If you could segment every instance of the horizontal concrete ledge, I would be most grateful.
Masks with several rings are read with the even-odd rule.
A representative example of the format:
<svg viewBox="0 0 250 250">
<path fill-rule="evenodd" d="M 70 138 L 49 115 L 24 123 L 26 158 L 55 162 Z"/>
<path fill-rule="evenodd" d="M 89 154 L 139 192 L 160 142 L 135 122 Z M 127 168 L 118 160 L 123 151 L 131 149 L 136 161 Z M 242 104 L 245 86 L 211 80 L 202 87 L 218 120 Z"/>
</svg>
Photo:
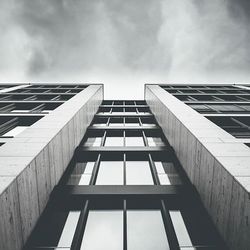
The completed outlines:
<svg viewBox="0 0 250 250">
<path fill-rule="evenodd" d="M 73 155 L 75 149 L 79 144 L 92 119 L 103 99 L 103 85 L 90 85 L 82 91 L 60 106 L 17 136 L 5 144 L 0 149 L 0 245 L 0 249 L 13 250 L 22 248 L 27 240 L 45 206 L 54 187 L 59 181 L 62 175 L 69 163 Z"/>
<path fill-rule="evenodd" d="M 145 98 L 156 118 L 164 133 L 174 150 L 190 180 L 197 190 L 203 203 L 211 217 L 218 230 L 230 249 L 241 250 L 250 249 L 250 165 L 250 149 L 245 145 L 213 123 L 179 100 L 157 85 L 149 85 L 145 85 Z"/>
</svg>

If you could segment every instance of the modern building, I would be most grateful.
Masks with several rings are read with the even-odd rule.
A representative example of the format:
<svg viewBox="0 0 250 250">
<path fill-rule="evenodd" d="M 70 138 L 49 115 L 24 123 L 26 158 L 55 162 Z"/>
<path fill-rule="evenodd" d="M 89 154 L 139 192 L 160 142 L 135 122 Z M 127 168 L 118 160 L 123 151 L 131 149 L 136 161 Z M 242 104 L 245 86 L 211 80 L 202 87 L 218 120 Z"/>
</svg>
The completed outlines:
<svg viewBox="0 0 250 250">
<path fill-rule="evenodd" d="M 250 172 L 248 164 L 250 159 L 248 118 L 250 110 L 250 87 L 235 85 L 175 85 L 149 84 L 145 85 L 145 100 L 103 100 L 103 84 L 69 84 L 61 85 L 33 84 L 31 85 L 2 86 L 0 93 L 0 137 L 1 141 L 0 156 L 0 249 L 86 249 L 135 250 L 167 249 L 198 250 L 249 249 L 249 200 Z"/>
</svg>

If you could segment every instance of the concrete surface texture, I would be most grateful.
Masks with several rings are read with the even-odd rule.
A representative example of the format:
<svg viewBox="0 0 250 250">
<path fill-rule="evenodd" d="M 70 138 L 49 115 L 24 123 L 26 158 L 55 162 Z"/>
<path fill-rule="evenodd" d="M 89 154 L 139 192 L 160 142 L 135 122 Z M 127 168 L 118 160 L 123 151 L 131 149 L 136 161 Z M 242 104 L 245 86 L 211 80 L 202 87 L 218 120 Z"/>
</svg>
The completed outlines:
<svg viewBox="0 0 250 250">
<path fill-rule="evenodd" d="M 89 85 L 89 86 L 49 114 L 18 135 L 0 148 L 0 249 L 12 250 L 17 249 L 21 249 L 32 231 L 40 215 L 43 211 L 47 203 L 50 194 L 54 187 L 58 182 L 71 159 L 75 149 L 82 139 L 80 135 L 84 134 L 99 106 L 103 98 L 103 85 Z"/>
<path fill-rule="evenodd" d="M 243 250 L 250 249 L 250 164 L 250 150 L 247 146 L 188 106 L 186 105 L 157 85 L 152 85 L 148 84 L 145 88 L 145 98 L 155 116 L 165 135 L 174 149 L 184 169 L 190 180 L 197 190 L 204 205 L 221 235 L 231 250 Z"/>
</svg>

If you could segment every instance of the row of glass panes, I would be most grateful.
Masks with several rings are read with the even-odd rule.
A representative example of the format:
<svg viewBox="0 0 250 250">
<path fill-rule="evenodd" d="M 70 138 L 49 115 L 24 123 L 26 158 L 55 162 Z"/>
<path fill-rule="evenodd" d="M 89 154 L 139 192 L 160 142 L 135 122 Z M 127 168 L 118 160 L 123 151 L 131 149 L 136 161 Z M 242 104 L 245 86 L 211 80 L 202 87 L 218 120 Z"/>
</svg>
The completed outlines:
<svg viewBox="0 0 250 250">
<path fill-rule="evenodd" d="M 141 117 L 135 118 L 136 117 L 130 118 L 123 117 L 115 118 L 116 117 L 102 118 L 98 117 L 93 121 L 92 126 L 96 127 L 99 126 L 105 126 L 114 127 L 118 126 L 120 127 L 127 126 L 131 127 L 148 126 L 152 126 L 156 127 L 157 126 L 154 120 L 154 119 L 149 118 L 145 118 Z"/>
<path fill-rule="evenodd" d="M 176 84 L 178 85 L 161 85 L 162 88 L 167 90 L 170 89 L 238 89 L 238 88 L 234 86 L 224 85 L 204 85 L 206 84 L 202 85 L 180 85 Z M 243 86 L 247 86 L 249 85 L 245 85 Z"/>
<path fill-rule="evenodd" d="M 147 105 L 145 101 L 140 101 L 142 100 L 138 101 L 139 100 L 131 101 L 127 101 L 123 100 L 125 101 L 120 100 L 120 101 L 104 100 L 102 103 L 102 105 Z"/>
<path fill-rule="evenodd" d="M 242 89 L 243 90 L 238 89 L 230 90 L 190 90 L 192 89 L 186 90 L 179 90 L 175 89 L 177 90 L 168 90 L 166 91 L 172 94 L 216 94 L 236 94 L 234 95 L 241 94 L 249 94 L 250 92 L 250 90 L 246 90 Z"/>
<path fill-rule="evenodd" d="M 32 113 L 36 112 L 38 113 L 42 112 L 46 113 L 50 112 L 62 104 L 60 103 L 35 103 L 29 102 L 11 103 L 3 102 L 1 103 L 0 104 L 0 113 L 27 113 L 32 112 Z"/>
<path fill-rule="evenodd" d="M 9 137 L 13 137 L 25 130 L 28 127 L 37 121 L 42 118 L 42 116 L 38 117 L 39 116 L 20 117 L 4 116 L 0 116 L 0 137 L 9 138 Z"/>
<path fill-rule="evenodd" d="M 103 249 L 116 250 L 123 249 L 124 241 L 126 241 L 127 249 L 136 250 L 140 249 L 147 250 L 157 249 L 158 250 L 165 250 L 170 249 L 168 237 L 165 229 L 163 216 L 160 209 L 126 209 L 125 211 L 117 209 L 109 210 L 100 210 L 90 209 L 88 212 L 86 224 L 80 244 L 80 249 L 87 250 L 94 250 Z M 45 237 L 47 233 L 40 235 L 40 241 L 33 244 L 38 248 L 69 249 L 71 248 L 72 243 L 80 217 L 81 211 L 76 210 L 74 211 L 70 211 L 66 214 L 61 212 L 59 217 L 59 212 L 53 216 L 51 225 L 54 233 L 54 237 Z M 194 246 L 197 240 L 193 242 L 188 230 L 188 224 L 185 223 L 184 218 L 180 210 L 168 210 L 180 249 L 193 249 Z M 54 221 L 56 217 L 61 219 L 60 220 Z M 202 239 L 198 246 L 202 246 Z M 126 223 L 124 220 L 124 215 L 126 218 Z"/>
<path fill-rule="evenodd" d="M 76 94 L 83 90 L 82 89 L 78 89 L 64 88 L 65 89 L 56 88 L 52 89 L 48 88 L 22 88 L 24 89 L 20 89 L 9 92 L 12 93 L 39 93 L 44 94 L 48 93 L 65 94 Z"/>
<path fill-rule="evenodd" d="M 7 132 L 1 135 L 0 137 L 7 137 L 9 138 L 12 137 L 10 138 L 14 137 L 22 132 L 27 128 L 29 127 L 27 126 L 17 126 Z"/>
<path fill-rule="evenodd" d="M 237 138 L 249 138 L 250 136 L 250 117 L 207 117 L 207 118 L 226 131 Z"/>
<path fill-rule="evenodd" d="M 249 127 L 250 125 L 250 117 L 248 116 L 243 116 L 239 117 L 235 116 L 224 116 L 226 117 L 220 116 L 214 116 L 216 117 L 210 116 L 212 117 L 206 117 L 210 120 L 215 123 L 219 126 L 234 126 Z"/>
<path fill-rule="evenodd" d="M 44 101 L 48 100 L 53 101 L 64 100 L 68 100 L 74 95 L 55 95 L 57 94 L 51 95 L 37 95 L 29 94 L 31 95 L 26 94 L 20 95 L 13 95 L 7 94 L 9 95 L 4 94 L 0 94 L 0 100 L 2 101 L 11 100 L 16 101 L 14 100 L 32 101 L 37 100 Z"/>
<path fill-rule="evenodd" d="M 152 175 L 152 171 L 150 167 L 150 162 L 145 160 L 143 161 L 107 161 L 102 160 L 104 161 L 100 161 L 98 168 L 97 177 L 94 185 L 154 185 L 154 183 Z M 92 177 L 94 173 L 94 167 L 97 163 L 93 161 L 87 162 L 77 162 L 71 174 L 67 183 L 69 185 L 89 185 Z M 156 169 L 156 173 L 159 179 L 161 185 L 178 185 L 182 184 L 181 180 L 172 162 L 168 162 L 154 161 L 153 163 Z"/>
<path fill-rule="evenodd" d="M 145 114 L 152 114 L 149 112 L 149 108 L 120 108 L 114 107 L 116 108 L 100 108 L 97 114 L 103 114 L 110 115 L 108 114 L 124 115 L 128 115 Z"/>
<path fill-rule="evenodd" d="M 250 111 L 250 105 L 240 104 L 233 104 L 229 105 L 223 104 L 189 104 L 189 106 L 199 112 L 207 113 L 216 112 L 225 113 L 223 112 L 229 113 L 236 112 L 245 113 L 249 113 Z"/>
<path fill-rule="evenodd" d="M 89 137 L 83 145 L 86 146 L 90 147 L 111 146 L 121 146 L 119 147 L 128 146 L 146 146 L 146 142 L 148 145 L 149 146 L 163 146 L 165 145 L 161 138 L 159 137 L 145 137 L 146 141 L 145 143 L 142 136 L 131 136 L 127 137 L 111 136 L 106 136 L 104 140 L 104 142 L 102 146 L 102 141 L 103 137 Z"/>
<path fill-rule="evenodd" d="M 39 88 L 58 89 L 83 89 L 87 87 L 89 85 L 82 85 L 66 84 L 59 85 L 57 84 L 50 84 L 42 85 L 44 84 L 40 84 L 38 85 L 29 85 L 31 86 L 26 88 L 28 89 Z"/>
<path fill-rule="evenodd" d="M 126 227 L 127 236 L 126 234 L 127 250 L 131 249 L 139 250 L 137 249 L 150 250 L 154 249 L 163 250 L 170 249 L 169 244 L 160 210 L 126 210 Z M 80 249 L 87 250 L 103 249 L 116 250 L 123 249 L 123 227 L 124 229 L 123 222 L 124 214 L 122 210 L 90 210 L 88 214 L 87 221 L 81 244 Z M 60 235 L 58 243 L 51 247 L 64 248 L 70 248 L 72 243 L 73 238 L 80 215 L 80 211 L 70 211 L 65 222 L 61 235 Z M 180 247 L 192 247 L 193 245 L 185 223 L 181 213 L 179 210 L 170 210 L 169 212 L 176 234 L 178 242 Z"/>
<path fill-rule="evenodd" d="M 250 95 L 175 95 L 173 94 L 175 97 L 182 101 L 192 101 L 190 102 L 197 101 L 212 101 L 216 102 L 221 101 L 250 101 Z"/>
</svg>

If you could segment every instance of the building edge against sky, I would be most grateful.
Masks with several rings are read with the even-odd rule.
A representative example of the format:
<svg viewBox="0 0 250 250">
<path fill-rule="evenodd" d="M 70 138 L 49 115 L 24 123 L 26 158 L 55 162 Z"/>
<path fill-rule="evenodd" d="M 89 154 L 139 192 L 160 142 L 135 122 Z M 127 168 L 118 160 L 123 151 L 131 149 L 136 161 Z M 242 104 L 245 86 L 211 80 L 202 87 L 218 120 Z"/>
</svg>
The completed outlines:
<svg viewBox="0 0 250 250">
<path fill-rule="evenodd" d="M 250 148 L 243 142 L 249 142 L 249 139 L 240 139 L 236 138 L 194 110 L 170 93 L 177 93 L 177 91 L 171 91 L 171 85 L 163 85 L 147 84 L 145 87 L 145 98 L 155 116 L 165 135 L 174 149 L 178 158 L 181 163 L 191 182 L 196 188 L 205 207 L 217 228 L 227 244 L 232 249 L 248 249 L 250 246 L 250 226 L 249 222 L 250 214 L 250 198 L 249 194 L 250 190 Z M 250 103 L 247 99 L 239 101 L 233 99 L 226 102 L 225 100 L 216 101 L 217 105 L 238 103 L 245 104 Z M 241 87 L 236 86 L 231 92 L 234 96 L 234 91 L 240 95 Z M 191 88 L 196 85 L 190 85 L 191 89 L 185 89 L 187 94 L 192 95 L 195 91 Z M 200 104 L 210 104 L 214 102 L 210 100 L 200 101 Z M 218 114 L 221 116 L 226 115 L 233 116 L 233 111 L 228 110 L 226 114 Z M 176 90 L 182 87 L 186 88 L 186 85 L 176 85 Z M 249 112 L 237 115 L 249 117 Z M 210 85 L 216 87 L 221 88 L 220 85 Z M 212 96 L 212 92 L 206 96 Z M 250 91 L 249 87 L 244 88 Z"/>
<path fill-rule="evenodd" d="M 1 218 L 0 229 L 0 249 L 21 249 L 29 237 L 45 207 L 51 192 L 62 176 L 85 132 L 103 99 L 103 85 L 85 85 L 85 87 L 77 94 L 71 96 L 70 100 L 63 102 L 53 111 L 45 116 L 41 119 L 0 147 L 0 214 Z M 250 247 L 249 230 L 249 217 L 250 213 L 249 194 L 250 170 L 248 166 L 250 158 L 250 149 L 240 140 L 231 135 L 178 99 L 158 85 L 146 84 L 145 89 L 145 99 L 150 107 L 165 135 L 168 139 L 190 180 L 197 190 L 204 205 L 223 238 L 231 249 L 246 249 Z M 33 102 L 30 94 L 27 100 Z M 9 106 L 12 101 L 5 101 Z M 28 89 L 31 85 L 23 87 Z M 246 99 L 243 103 L 247 103 Z"/>
</svg>

